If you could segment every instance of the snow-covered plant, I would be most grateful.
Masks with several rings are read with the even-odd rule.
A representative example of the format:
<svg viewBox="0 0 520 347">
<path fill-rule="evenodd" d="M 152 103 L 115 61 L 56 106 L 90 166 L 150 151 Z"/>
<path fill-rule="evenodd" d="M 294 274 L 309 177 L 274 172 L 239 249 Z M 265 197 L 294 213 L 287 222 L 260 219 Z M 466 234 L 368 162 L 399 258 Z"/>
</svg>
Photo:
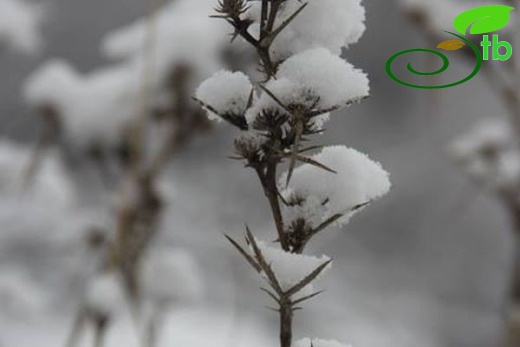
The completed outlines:
<svg viewBox="0 0 520 347">
<path fill-rule="evenodd" d="M 482 67 L 486 79 L 491 92 L 495 92 L 507 113 L 503 115 L 479 115 L 482 120 L 465 134 L 456 139 L 448 150 L 451 157 L 468 175 L 477 186 L 487 189 L 497 196 L 509 215 L 513 229 L 517 253 L 519 247 L 520 221 L 520 54 L 515 54 L 513 58 L 515 62 L 511 64 L 504 64 L 498 61 L 487 61 Z M 455 15 L 476 6 L 479 2 L 469 1 L 441 0 L 437 1 L 419 0 L 402 0 L 402 9 L 405 14 L 422 32 L 427 39 L 438 42 L 440 33 L 452 24 Z M 507 333 L 505 346 L 512 347 L 520 344 L 520 324 L 518 318 L 518 307 L 520 307 L 520 268 L 517 255 L 513 258 L 516 263 L 513 271 L 509 302 L 510 302 Z M 501 30 L 502 35 L 507 36 L 509 41 L 514 42 L 513 46 L 520 47 L 520 12 L 518 8 L 512 13 L 517 15 L 511 20 L 511 24 Z M 501 4 L 517 7 L 518 1 L 502 0 Z M 474 58 L 461 54 L 467 63 L 473 65 Z M 480 41 L 480 36 L 473 36 L 476 40 Z"/>
<path fill-rule="evenodd" d="M 26 0 L 2 0 L 0 3 L 0 45 L 6 45 L 13 50 L 26 54 L 32 54 L 36 53 L 41 49 L 42 43 L 40 28 L 42 23 L 43 15 L 43 9 L 41 4 L 33 3 Z"/>
<path fill-rule="evenodd" d="M 85 287 L 97 289 L 97 284 L 107 283 L 104 273 L 120 274 L 123 287 L 134 312 L 140 315 L 145 305 L 151 303 L 154 309 L 163 311 L 174 302 L 182 300 L 194 302 L 200 286 L 195 279 L 197 272 L 187 275 L 195 266 L 189 256 L 178 252 L 168 255 L 166 251 L 155 254 L 156 249 L 150 246 L 160 230 L 166 193 L 161 185 L 168 165 L 179 149 L 195 135 L 207 129 L 209 122 L 201 108 L 191 97 L 199 84 L 215 72 L 227 66 L 225 24 L 206 18 L 214 3 L 209 0 L 176 0 L 167 2 L 148 16 L 128 26 L 109 33 L 103 41 L 102 51 L 112 61 L 105 66 L 86 73 L 80 73 L 69 63 L 60 59 L 52 59 L 46 62 L 27 79 L 24 90 L 25 101 L 41 116 L 44 124 L 38 150 L 59 145 L 69 157 L 73 157 L 92 172 L 97 169 L 103 179 L 103 193 L 108 190 L 110 202 L 99 199 L 99 205 L 114 212 L 112 216 L 113 222 L 102 227 L 108 229 L 109 241 L 104 244 L 98 274 L 88 280 Z M 84 311 L 89 307 L 89 292 L 87 290 Z M 79 333 L 73 331 L 70 339 L 74 342 Z M 172 282 L 183 281 L 182 285 Z"/>
<path fill-rule="evenodd" d="M 268 287 L 263 289 L 276 303 L 280 321 L 280 347 L 291 347 L 293 334 L 292 321 L 294 312 L 300 304 L 321 292 L 313 290 L 313 282 L 324 274 L 331 265 L 331 258 L 324 255 L 320 257 L 303 254 L 306 246 L 315 235 L 334 225 L 343 226 L 353 214 L 388 192 L 390 185 L 388 175 L 379 164 L 353 149 L 342 146 L 325 147 L 315 155 L 306 154 L 320 147 L 307 144 L 313 135 L 322 133 L 331 112 L 345 108 L 369 96 L 368 76 L 339 57 L 341 50 L 359 39 L 364 30 L 364 10 L 359 0 L 278 0 L 270 1 L 220 0 L 215 17 L 225 19 L 233 28 L 232 39 L 240 37 L 254 48 L 260 63 L 261 75 L 250 77 L 242 72 L 220 71 L 202 83 L 197 90 L 196 97 L 211 119 L 227 122 L 242 131 L 234 141 L 236 159 L 245 161 L 245 165 L 255 171 L 270 207 L 276 232 L 276 245 L 258 240 L 248 228 L 246 234 L 247 248 L 228 236 L 227 238 L 266 282 Z M 322 346 L 335 346 L 339 344 L 316 340 L 316 344 Z M 287 172 L 280 176 L 279 169 L 284 163 L 288 164 Z"/>
<path fill-rule="evenodd" d="M 69 63 L 59 59 L 53 59 L 45 63 L 28 78 L 24 90 L 25 99 L 41 116 L 45 124 L 40 143 L 44 148 L 59 142 L 70 153 L 88 153 L 110 188 L 114 183 L 119 185 L 117 223 L 117 258 L 130 291 L 134 297 L 138 293 L 137 276 L 138 261 L 155 233 L 162 208 L 162 200 L 156 184 L 173 154 L 193 135 L 207 128 L 207 120 L 199 106 L 191 99 L 195 86 L 223 66 L 222 47 L 225 41 L 221 24 L 206 19 L 212 3 L 207 0 L 180 0 L 169 2 L 157 11 L 127 27 L 109 33 L 103 43 L 103 51 L 116 62 L 86 74 L 80 74 Z M 59 135 L 64 141 L 57 142 Z"/>
</svg>

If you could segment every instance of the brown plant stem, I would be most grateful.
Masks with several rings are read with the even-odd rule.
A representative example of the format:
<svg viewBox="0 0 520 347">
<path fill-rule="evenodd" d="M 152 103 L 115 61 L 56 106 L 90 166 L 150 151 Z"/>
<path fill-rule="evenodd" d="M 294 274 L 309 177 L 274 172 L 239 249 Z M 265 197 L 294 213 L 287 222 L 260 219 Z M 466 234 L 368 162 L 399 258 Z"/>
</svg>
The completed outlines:
<svg viewBox="0 0 520 347">
<path fill-rule="evenodd" d="M 280 299 L 279 318 L 280 316 L 280 347 L 291 347 L 292 343 L 292 327 L 293 315 L 294 311 L 290 297 L 284 296 Z"/>
<path fill-rule="evenodd" d="M 283 216 L 282 216 L 279 198 L 279 194 L 276 179 L 277 181 L 277 163 L 273 162 L 268 164 L 265 176 L 261 177 L 261 182 L 264 188 L 264 191 L 269 203 L 275 225 L 278 235 L 279 241 L 281 246 L 284 251 L 289 251 L 289 247 L 285 233 L 284 226 Z"/>
</svg>

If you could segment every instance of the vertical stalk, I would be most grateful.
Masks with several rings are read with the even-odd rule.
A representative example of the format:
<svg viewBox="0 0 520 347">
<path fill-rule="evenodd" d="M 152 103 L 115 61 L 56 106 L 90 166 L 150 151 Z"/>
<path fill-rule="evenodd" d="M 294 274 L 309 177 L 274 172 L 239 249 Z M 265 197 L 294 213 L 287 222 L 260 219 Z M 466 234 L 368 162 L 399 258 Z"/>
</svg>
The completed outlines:
<svg viewBox="0 0 520 347">
<path fill-rule="evenodd" d="M 280 347 L 291 347 L 292 343 L 292 322 L 294 310 L 293 309 L 291 300 L 287 297 L 283 297 L 280 301 L 280 308 L 279 312 L 280 318 Z"/>
<path fill-rule="evenodd" d="M 277 162 L 273 163 L 269 163 L 266 172 L 265 179 L 263 183 L 264 188 L 266 196 L 269 202 L 279 239 L 281 246 L 284 251 L 289 251 L 289 246 L 288 246 L 284 231 L 284 223 L 281 211 L 280 204 L 278 197 L 278 189 L 276 181 L 277 177 Z"/>
</svg>

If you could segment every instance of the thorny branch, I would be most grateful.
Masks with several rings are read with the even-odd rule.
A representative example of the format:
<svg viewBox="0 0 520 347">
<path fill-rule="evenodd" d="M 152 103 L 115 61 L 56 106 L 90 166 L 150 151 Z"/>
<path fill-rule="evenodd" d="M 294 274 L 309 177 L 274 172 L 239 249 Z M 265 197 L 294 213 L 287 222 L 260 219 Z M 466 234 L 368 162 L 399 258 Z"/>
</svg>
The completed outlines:
<svg viewBox="0 0 520 347">
<path fill-rule="evenodd" d="M 232 158 L 245 160 L 245 166 L 254 169 L 268 202 L 281 249 L 286 252 L 301 254 L 311 238 L 331 225 L 350 211 L 332 216 L 314 229 L 309 227 L 304 219 L 287 224 L 282 213 L 282 206 L 289 206 L 298 202 L 286 201 L 280 192 L 278 184 L 278 166 L 288 162 L 289 168 L 285 184 L 289 185 L 297 162 L 311 165 L 334 174 L 334 170 L 303 154 L 319 147 L 302 145 L 311 136 L 324 131 L 314 124 L 317 117 L 361 101 L 353 99 L 345 105 L 339 105 L 324 109 L 319 109 L 320 98 L 315 98 L 304 104 L 286 104 L 267 88 L 263 83 L 276 78 L 278 67 L 282 62 L 274 60 L 271 55 L 271 47 L 278 36 L 306 9 L 308 4 L 304 2 L 292 13 L 280 19 L 286 0 L 261 0 L 259 37 L 255 37 L 248 31 L 253 22 L 246 14 L 249 8 L 247 0 L 220 0 L 214 17 L 226 20 L 233 27 L 232 41 L 240 37 L 255 48 L 263 75 L 263 79 L 256 87 L 270 97 L 280 108 L 264 109 L 255 117 L 254 124 L 249 124 L 244 114 L 221 114 L 213 107 L 197 100 L 202 106 L 243 131 L 253 130 L 263 138 L 262 144 L 256 144 L 241 138 L 236 139 L 234 144 L 236 156 Z M 292 322 L 294 311 L 298 309 L 297 305 L 316 296 L 319 292 L 301 297 L 294 297 L 313 281 L 330 265 L 330 260 L 322 264 L 291 288 L 284 290 L 279 280 L 248 227 L 246 233 L 246 241 L 249 251 L 227 235 L 225 236 L 250 265 L 267 280 L 271 289 L 261 288 L 265 293 L 278 304 L 278 311 L 280 318 L 280 347 L 291 347 L 292 339 Z M 253 100 L 253 90 L 248 105 L 248 110 Z"/>
</svg>

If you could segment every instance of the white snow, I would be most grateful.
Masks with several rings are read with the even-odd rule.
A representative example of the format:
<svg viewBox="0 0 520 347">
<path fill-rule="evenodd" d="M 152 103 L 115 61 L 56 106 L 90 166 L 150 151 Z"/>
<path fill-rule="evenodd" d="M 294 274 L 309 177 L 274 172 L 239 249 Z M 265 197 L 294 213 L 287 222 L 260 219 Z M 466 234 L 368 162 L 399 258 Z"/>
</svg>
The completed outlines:
<svg viewBox="0 0 520 347">
<path fill-rule="evenodd" d="M 327 215 L 327 209 L 322 200 L 316 196 L 308 196 L 300 202 L 296 204 L 288 206 L 283 206 L 282 211 L 283 209 L 284 220 L 289 224 L 295 222 L 304 220 L 307 227 L 314 228 L 318 227 L 324 220 Z M 292 203 L 291 199 L 300 197 L 292 189 L 286 188 L 282 193 L 286 201 Z"/>
<path fill-rule="evenodd" d="M 293 343 L 293 347 L 351 347 L 351 345 L 347 345 L 342 343 L 335 340 L 327 340 L 315 338 L 303 338 Z"/>
<path fill-rule="evenodd" d="M 198 20 L 194 25 L 204 25 L 198 31 L 205 32 L 210 27 L 222 26 L 217 24 L 215 20 L 207 20 L 207 18 L 213 11 L 215 4 L 213 0 L 176 0 L 169 1 L 151 17 L 145 17 L 137 20 L 129 25 L 116 29 L 106 34 L 101 45 L 102 51 L 106 56 L 115 59 L 130 58 L 140 54 L 142 50 L 146 34 L 151 22 L 155 28 L 155 41 L 157 46 L 168 45 L 177 45 L 177 40 L 167 39 L 172 33 L 177 38 L 181 38 L 182 31 L 191 21 L 203 18 L 208 24 L 200 23 Z M 212 34 L 208 30 L 207 34 Z"/>
<path fill-rule="evenodd" d="M 325 47 L 337 55 L 341 53 L 341 48 L 357 42 L 365 30 L 365 11 L 360 0 L 308 0 L 309 5 L 282 32 L 274 42 L 271 52 L 275 60 L 282 60 L 294 54 L 318 47 Z M 277 18 L 277 25 L 279 25 L 290 16 L 304 3 L 298 0 L 287 0 Z"/>
<path fill-rule="evenodd" d="M 141 70 L 148 63 L 147 59 L 151 59 L 152 64 L 151 79 L 152 88 L 162 88 L 169 80 L 171 73 L 178 67 L 187 67 L 190 73 L 190 90 L 194 91 L 198 84 L 223 67 L 222 56 L 223 47 L 228 47 L 228 41 L 226 35 L 228 27 L 223 21 L 207 19 L 214 10 L 215 2 L 211 0 L 177 0 L 170 1 L 153 16 L 140 19 L 132 24 L 115 30 L 107 34 L 102 43 L 102 50 L 109 58 L 124 60 Z"/>
<path fill-rule="evenodd" d="M 43 13 L 41 5 L 24 0 L 2 0 L 0 3 L 0 44 L 5 43 L 14 50 L 28 54 L 32 54 L 36 53 L 41 49 L 42 43 L 40 28 L 43 17 Z"/>
<path fill-rule="evenodd" d="M 25 98 L 29 104 L 35 107 L 50 105 L 57 109 L 63 122 L 67 139 L 80 147 L 85 147 L 94 143 L 113 144 L 119 140 L 121 133 L 128 124 L 134 114 L 137 107 L 138 84 L 138 72 L 130 66 L 123 64 L 97 70 L 87 75 L 80 75 L 66 62 L 59 60 L 52 60 L 43 65 L 28 78 L 25 85 Z"/>
<path fill-rule="evenodd" d="M 295 84 L 302 92 L 307 91 L 315 98 L 319 97 L 318 109 L 326 109 L 345 105 L 347 102 L 368 96 L 369 92 L 369 83 L 367 75 L 338 56 L 333 54 L 325 48 L 317 48 L 297 54 L 291 57 L 281 64 L 276 78 L 286 78 Z"/>
<path fill-rule="evenodd" d="M 196 98 L 200 100 L 219 113 L 216 114 L 207 108 L 208 117 L 213 120 L 223 120 L 219 115 L 230 114 L 237 116 L 242 116 L 246 111 L 249 99 L 253 89 L 251 82 L 247 76 L 241 72 L 219 71 L 210 78 L 203 82 L 198 88 L 196 92 Z"/>
<path fill-rule="evenodd" d="M 200 300 L 203 296 L 203 284 L 201 276 L 201 272 L 195 258 L 188 252 L 182 249 L 152 249 L 143 261 L 141 280 L 146 298 L 156 304 L 161 305 L 169 304 L 173 303 L 178 304 L 192 304 Z"/>
<path fill-rule="evenodd" d="M 262 254 L 266 260 L 268 264 L 271 264 L 272 269 L 276 276 L 281 287 L 285 292 L 297 284 L 321 265 L 330 260 L 330 257 L 323 255 L 319 257 L 300 254 L 289 253 L 274 245 L 270 245 L 264 242 L 257 242 Z M 312 282 L 297 293 L 296 297 L 302 297 L 313 293 Z M 315 280 L 321 278 L 332 266 L 331 262 Z"/>
<path fill-rule="evenodd" d="M 71 67 L 69 63 L 61 59 L 52 59 L 44 64 L 29 76 L 25 82 L 24 89 L 24 96 L 27 102 L 32 105 L 40 105 L 50 103 L 56 103 L 56 101 L 67 96 L 79 84 L 80 78 L 79 74 Z"/>
<path fill-rule="evenodd" d="M 93 278 L 88 285 L 86 292 L 85 303 L 89 310 L 103 316 L 111 317 L 121 312 L 125 303 L 125 294 L 119 274 L 115 272 L 105 272 Z"/>
<path fill-rule="evenodd" d="M 293 197 L 298 197 L 306 200 L 312 198 L 322 202 L 324 211 L 324 220 L 337 214 L 345 214 L 338 222 L 340 225 L 346 223 L 352 215 L 352 210 L 359 206 L 370 202 L 385 195 L 390 188 L 389 174 L 383 169 L 379 163 L 373 161 L 366 155 L 346 146 L 330 146 L 325 148 L 311 158 L 338 173 L 332 173 L 309 164 L 303 164 L 295 169 L 288 188 L 286 188 L 286 174 L 282 175 L 279 185 L 282 193 L 289 201 Z M 299 215 L 307 215 L 305 205 Z M 315 212 L 309 215 L 309 220 L 315 220 Z M 293 210 L 290 215 L 296 215 Z M 291 207 L 294 209 L 299 207 Z"/>
<path fill-rule="evenodd" d="M 285 107 L 296 106 L 296 105 L 319 110 L 328 110 L 332 108 L 339 108 L 369 95 L 369 82 L 367 76 L 360 70 L 355 68 L 347 62 L 323 48 L 317 48 L 293 56 L 280 65 L 276 79 L 272 79 L 265 84 L 265 88 L 275 96 Z M 263 92 L 246 114 L 248 125 L 253 126 L 256 119 L 264 110 L 275 110 L 283 114 L 287 112 L 271 96 Z M 330 114 L 327 112 L 314 119 L 315 127 L 320 130 L 326 121 L 328 121 Z"/>
<path fill-rule="evenodd" d="M 152 17 L 152 23 L 146 18 L 108 34 L 103 44 L 105 53 L 118 62 L 85 74 L 78 73 L 67 63 L 60 60 L 52 60 L 42 66 L 26 81 L 25 98 L 31 105 L 36 107 L 49 104 L 57 108 L 63 120 L 68 140 L 81 148 L 96 143 L 109 146 L 114 145 L 120 138 L 121 133 L 140 110 L 142 98 L 141 91 L 146 80 L 150 98 L 147 107 L 154 107 L 158 105 L 170 105 L 175 98 L 172 86 L 174 73 L 180 69 L 187 71 L 188 77 L 183 87 L 192 96 L 198 84 L 222 68 L 222 49 L 227 42 L 224 28 L 226 24 L 221 21 L 207 19 L 215 3 L 209 0 L 179 0 L 170 2 Z M 146 38 L 150 32 L 150 39 Z"/>
</svg>

